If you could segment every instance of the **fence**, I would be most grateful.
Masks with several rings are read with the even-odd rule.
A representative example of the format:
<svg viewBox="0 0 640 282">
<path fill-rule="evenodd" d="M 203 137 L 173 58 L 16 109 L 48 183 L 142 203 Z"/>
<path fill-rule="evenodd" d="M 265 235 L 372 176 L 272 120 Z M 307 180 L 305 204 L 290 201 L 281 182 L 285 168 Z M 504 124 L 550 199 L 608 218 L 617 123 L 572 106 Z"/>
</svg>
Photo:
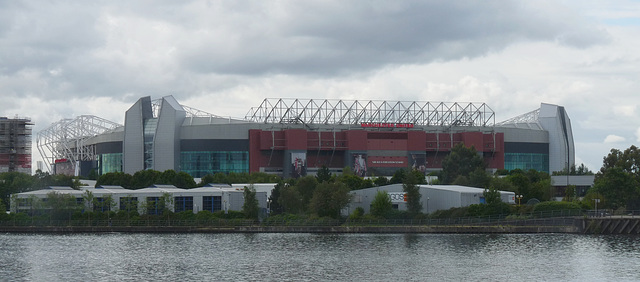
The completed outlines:
<svg viewBox="0 0 640 282">
<path fill-rule="evenodd" d="M 276 217 L 263 219 L 259 221 L 242 219 L 144 219 L 137 220 L 121 219 L 73 220 L 57 220 L 36 218 L 7 220 L 0 221 L 0 226 L 69 227 L 91 226 L 100 227 L 112 226 L 117 227 L 138 226 L 211 227 L 263 226 L 389 226 L 490 226 L 501 225 L 524 226 L 566 226 L 574 224 L 575 217 L 606 216 L 619 216 L 603 210 L 593 211 L 569 210 L 559 210 L 518 215 L 498 215 L 478 217 L 408 219 L 342 219 L 338 220 L 322 218 L 317 219 L 284 219 Z M 640 211 L 628 211 L 625 216 L 640 217 Z"/>
</svg>

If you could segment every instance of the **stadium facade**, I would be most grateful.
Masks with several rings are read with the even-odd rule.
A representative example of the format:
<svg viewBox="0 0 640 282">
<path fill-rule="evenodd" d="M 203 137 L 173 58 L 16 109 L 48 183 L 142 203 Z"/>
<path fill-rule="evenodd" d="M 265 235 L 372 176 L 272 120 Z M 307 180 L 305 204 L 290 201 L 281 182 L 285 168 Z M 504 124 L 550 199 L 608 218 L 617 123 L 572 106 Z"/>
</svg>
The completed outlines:
<svg viewBox="0 0 640 282">
<path fill-rule="evenodd" d="M 222 172 L 264 172 L 289 177 L 313 174 L 324 165 L 334 172 L 340 172 L 347 166 L 360 176 L 380 176 L 391 175 L 399 168 L 416 168 L 426 173 L 440 170 L 442 161 L 458 143 L 474 147 L 484 159 L 489 169 L 533 169 L 549 172 L 564 170 L 575 163 L 574 147 L 570 120 L 563 106 L 542 103 L 539 109 L 499 123 L 495 123 L 495 114 L 487 104 L 377 101 L 266 99 L 257 107 L 250 110 L 244 118 L 221 117 L 179 104 L 171 95 L 157 100 L 146 97 L 141 98 L 126 111 L 124 126 L 97 117 L 85 116 L 57 122 L 37 134 L 38 149 L 45 160 L 51 164 L 55 173 L 87 175 L 93 168 L 101 174 L 120 171 L 132 174 L 144 169 L 185 171 L 195 177 Z"/>
</svg>

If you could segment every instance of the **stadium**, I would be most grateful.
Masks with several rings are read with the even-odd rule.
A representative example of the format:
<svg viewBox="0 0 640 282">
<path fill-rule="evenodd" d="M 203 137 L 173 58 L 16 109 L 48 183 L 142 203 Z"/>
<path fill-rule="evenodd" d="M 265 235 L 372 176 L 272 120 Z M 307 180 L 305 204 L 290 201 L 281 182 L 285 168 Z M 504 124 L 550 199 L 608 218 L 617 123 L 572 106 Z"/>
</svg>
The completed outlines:
<svg viewBox="0 0 640 282">
<path fill-rule="evenodd" d="M 38 150 L 52 173 L 88 176 L 93 170 L 100 175 L 111 172 L 123 172 L 131 174 L 145 169 L 184 171 L 197 178 L 208 174 L 238 172 L 262 172 L 288 177 L 314 175 L 320 167 L 326 166 L 334 173 L 340 173 L 347 166 L 360 176 L 390 176 L 399 168 L 414 168 L 426 173 L 440 170 L 442 161 L 458 143 L 474 147 L 484 159 L 489 171 L 518 169 L 551 172 L 567 169 L 575 163 L 574 146 L 570 120 L 563 106 L 542 103 L 538 109 L 499 123 L 495 123 L 495 112 L 485 103 L 443 103 L 388 101 L 265 99 L 256 107 L 250 109 L 244 118 L 222 117 L 180 104 L 172 95 L 153 100 L 149 96 L 141 98 L 126 111 L 124 125 L 93 116 L 86 115 L 58 121 L 37 133 L 36 140 Z"/>
</svg>

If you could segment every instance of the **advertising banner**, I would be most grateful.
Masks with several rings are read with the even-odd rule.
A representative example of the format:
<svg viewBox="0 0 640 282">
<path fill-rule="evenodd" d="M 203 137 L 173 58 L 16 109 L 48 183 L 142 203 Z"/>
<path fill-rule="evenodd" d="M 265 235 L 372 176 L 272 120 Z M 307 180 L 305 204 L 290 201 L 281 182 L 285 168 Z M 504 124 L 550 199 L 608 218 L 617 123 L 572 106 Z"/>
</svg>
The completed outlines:
<svg viewBox="0 0 640 282">
<path fill-rule="evenodd" d="M 307 171 L 306 164 L 306 153 L 291 153 L 291 175 L 289 175 L 293 178 L 297 178 L 306 175 L 306 169 Z"/>
<path fill-rule="evenodd" d="M 410 159 L 411 163 L 411 167 L 413 170 L 417 170 L 423 173 L 425 173 L 427 165 L 426 156 L 425 154 L 411 154 L 411 158 Z"/>
<path fill-rule="evenodd" d="M 362 177 L 366 176 L 367 168 L 367 158 L 366 154 L 354 154 L 352 155 L 353 161 L 353 166 L 352 168 L 355 175 Z"/>
</svg>

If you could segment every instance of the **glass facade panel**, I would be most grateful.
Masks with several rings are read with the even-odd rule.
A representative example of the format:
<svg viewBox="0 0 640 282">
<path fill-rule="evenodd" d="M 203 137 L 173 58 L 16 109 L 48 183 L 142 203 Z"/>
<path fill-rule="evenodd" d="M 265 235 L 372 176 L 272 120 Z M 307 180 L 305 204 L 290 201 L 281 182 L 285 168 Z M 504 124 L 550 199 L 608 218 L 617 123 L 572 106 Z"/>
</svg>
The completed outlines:
<svg viewBox="0 0 640 282">
<path fill-rule="evenodd" d="M 176 213 L 186 211 L 192 211 L 193 209 L 193 197 L 175 197 L 174 201 L 175 205 L 174 210 Z"/>
<path fill-rule="evenodd" d="M 505 170 L 521 169 L 526 171 L 532 169 L 549 173 L 549 154 L 529 153 L 505 153 Z"/>
<path fill-rule="evenodd" d="M 187 172 L 193 177 L 199 178 L 209 174 L 214 174 L 219 172 L 226 173 L 234 172 L 236 173 L 249 172 L 249 162 L 248 151 L 187 151 L 185 152 L 181 152 L 181 171 Z"/>
<path fill-rule="evenodd" d="M 209 211 L 213 213 L 214 212 L 223 210 L 222 209 L 222 197 L 220 196 L 204 196 L 203 199 L 203 210 Z"/>
<path fill-rule="evenodd" d="M 158 119 L 156 118 L 152 118 L 144 121 L 144 163 L 145 169 L 152 169 L 154 161 L 153 152 L 153 145 Z"/>
<path fill-rule="evenodd" d="M 111 153 L 107 154 L 102 154 L 98 155 L 99 170 L 99 174 L 102 175 L 107 173 L 116 172 L 122 172 L 123 163 L 122 158 L 122 153 Z"/>
</svg>

